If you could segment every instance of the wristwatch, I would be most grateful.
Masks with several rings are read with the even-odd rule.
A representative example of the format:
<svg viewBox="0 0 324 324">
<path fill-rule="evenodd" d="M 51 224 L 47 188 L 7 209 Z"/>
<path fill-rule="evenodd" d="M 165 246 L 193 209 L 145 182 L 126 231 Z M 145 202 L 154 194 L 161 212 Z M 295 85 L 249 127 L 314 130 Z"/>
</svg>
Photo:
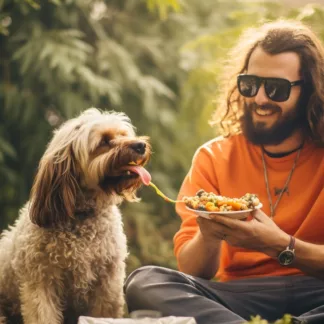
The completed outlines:
<svg viewBox="0 0 324 324">
<path fill-rule="evenodd" d="M 295 238 L 292 236 L 290 236 L 290 242 L 286 249 L 281 252 L 278 256 L 278 260 L 279 264 L 283 266 L 287 266 L 292 264 L 295 258 Z"/>
</svg>

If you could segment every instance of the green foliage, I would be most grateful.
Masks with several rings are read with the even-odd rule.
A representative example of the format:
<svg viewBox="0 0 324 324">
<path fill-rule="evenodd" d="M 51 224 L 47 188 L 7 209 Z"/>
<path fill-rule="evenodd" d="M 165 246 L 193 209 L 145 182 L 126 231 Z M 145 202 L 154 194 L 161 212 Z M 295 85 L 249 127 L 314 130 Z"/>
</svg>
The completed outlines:
<svg viewBox="0 0 324 324">
<path fill-rule="evenodd" d="M 217 98 L 221 72 L 227 69 L 223 63 L 229 49 L 233 46 L 244 28 L 281 17 L 295 18 L 307 22 L 324 38 L 323 7 L 316 5 L 290 9 L 278 2 L 233 1 L 211 0 L 200 1 L 150 0 L 143 1 L 125 0 L 43 0 L 0 0 L 0 184 L 0 230 L 13 223 L 18 214 L 18 210 L 27 200 L 39 159 L 42 155 L 54 129 L 65 120 L 74 116 L 84 109 L 93 106 L 107 110 L 123 111 L 130 116 L 140 135 L 150 135 L 154 153 L 148 167 L 154 182 L 167 195 L 174 199 L 189 167 L 193 153 L 199 145 L 217 134 L 217 129 L 213 130 L 206 124 L 216 106 L 213 100 Z M 131 253 L 128 262 L 128 272 L 143 264 L 154 264 L 176 268 L 176 263 L 173 255 L 172 238 L 181 223 L 172 205 L 168 204 L 149 187 L 144 187 L 138 192 L 143 201 L 138 204 L 123 204 L 122 209 Z"/>
<path fill-rule="evenodd" d="M 179 12 L 180 10 L 180 3 L 176 0 L 147 0 L 147 4 L 150 11 L 158 10 L 160 18 L 162 19 L 166 19 L 167 17 L 168 11 L 169 9 L 173 9 L 174 11 Z"/>
<path fill-rule="evenodd" d="M 263 319 L 258 315 L 256 316 L 251 316 L 251 320 L 247 322 L 242 323 L 244 324 L 269 324 L 269 322 L 268 321 Z M 282 319 L 280 319 L 276 320 L 273 324 L 291 324 L 293 323 L 291 315 L 287 314 L 285 314 Z"/>
<path fill-rule="evenodd" d="M 108 110 L 124 111 L 131 117 L 140 134 L 147 134 L 151 136 L 155 154 L 149 167 L 153 177 L 175 195 L 183 174 L 176 175 L 180 169 L 175 156 L 177 151 L 170 151 L 175 134 L 178 94 L 183 74 L 178 66 L 177 51 L 177 41 L 166 42 L 171 37 L 172 29 L 164 22 L 150 13 L 142 2 L 134 1 L 104 1 L 70 0 L 66 1 L 43 1 L 40 8 L 21 2 L 12 7 L 7 2 L 3 7 L 3 12 L 11 21 L 7 35 L 2 35 L 1 40 L 4 50 L 1 54 L 1 75 L 0 94 L 1 102 L 0 119 L 6 123 L 0 123 L 0 181 L 1 229 L 11 224 L 17 216 L 18 210 L 27 200 L 37 165 L 54 128 L 58 126 L 65 120 L 74 116 L 87 107 L 94 106 Z M 175 268 L 175 262 L 172 251 L 173 228 L 179 225 L 179 220 L 175 217 L 173 207 L 165 204 L 150 188 L 144 188 L 140 195 L 149 203 L 124 205 L 125 225 L 128 231 L 149 232 L 149 247 L 145 240 L 147 235 L 135 235 L 135 240 L 131 247 L 130 268 L 146 263 L 164 264 Z M 170 213 L 175 220 L 169 221 Z"/>
</svg>

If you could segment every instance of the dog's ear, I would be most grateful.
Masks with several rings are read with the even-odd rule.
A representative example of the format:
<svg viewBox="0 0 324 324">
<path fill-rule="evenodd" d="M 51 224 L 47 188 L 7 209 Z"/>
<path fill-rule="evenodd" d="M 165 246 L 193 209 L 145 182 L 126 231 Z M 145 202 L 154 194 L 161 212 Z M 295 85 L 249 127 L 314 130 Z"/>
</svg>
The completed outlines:
<svg viewBox="0 0 324 324">
<path fill-rule="evenodd" d="M 74 213 L 76 200 L 76 196 L 78 188 L 76 164 L 71 148 L 64 148 L 67 152 L 58 159 L 56 159 L 52 156 L 44 155 L 40 162 L 31 192 L 30 203 L 31 201 L 29 214 L 32 222 L 42 227 L 54 227 L 65 222 L 70 218 L 74 218 Z"/>
</svg>

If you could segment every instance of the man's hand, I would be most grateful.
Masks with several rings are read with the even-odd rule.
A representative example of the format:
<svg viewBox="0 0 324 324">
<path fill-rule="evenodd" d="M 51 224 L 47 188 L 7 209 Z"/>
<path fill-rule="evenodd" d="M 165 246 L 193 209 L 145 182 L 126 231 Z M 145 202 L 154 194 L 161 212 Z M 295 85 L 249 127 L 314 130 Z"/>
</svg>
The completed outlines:
<svg viewBox="0 0 324 324">
<path fill-rule="evenodd" d="M 256 210 L 252 212 L 253 219 L 249 221 L 243 221 L 219 215 L 211 214 L 211 220 L 204 219 L 199 216 L 197 220 L 202 234 L 207 243 L 217 240 L 225 239 L 228 244 L 236 247 L 240 247 L 265 253 L 272 257 L 277 257 L 279 251 L 288 246 L 290 240 L 290 236 L 280 229 L 273 220 L 260 210 Z"/>
<path fill-rule="evenodd" d="M 200 231 L 203 238 L 206 244 L 211 244 L 211 245 L 215 244 L 215 240 L 217 241 L 221 241 L 224 237 L 224 225 L 220 224 L 213 220 L 209 220 L 205 218 L 201 217 L 197 217 L 197 222 L 200 228 Z"/>
</svg>

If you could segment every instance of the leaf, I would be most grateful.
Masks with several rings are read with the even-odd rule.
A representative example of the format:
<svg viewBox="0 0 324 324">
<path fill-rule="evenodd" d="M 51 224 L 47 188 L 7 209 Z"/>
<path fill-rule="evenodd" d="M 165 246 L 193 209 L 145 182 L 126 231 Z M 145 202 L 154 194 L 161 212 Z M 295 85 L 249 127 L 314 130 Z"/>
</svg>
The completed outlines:
<svg viewBox="0 0 324 324">
<path fill-rule="evenodd" d="M 180 11 L 180 2 L 177 0 L 147 0 L 147 5 L 149 10 L 152 12 L 156 9 L 159 13 L 160 19 L 164 20 L 165 19 L 167 18 L 167 14 L 170 7 L 173 11 L 178 12 Z"/>
<path fill-rule="evenodd" d="M 100 95 L 108 95 L 114 104 L 118 104 L 121 102 L 121 98 L 119 94 L 119 88 L 118 84 L 113 81 L 107 79 L 98 75 L 94 74 L 92 70 L 85 66 L 78 66 L 75 71 L 78 76 L 82 80 L 80 81 L 85 83 L 92 98 L 95 98 Z"/>
<path fill-rule="evenodd" d="M 133 82 L 139 79 L 141 75 L 139 68 L 136 63 L 132 57 L 131 53 L 125 48 L 112 39 L 107 39 L 99 44 L 99 48 L 98 59 L 102 61 L 106 61 L 107 60 L 116 64 L 111 65 L 109 70 L 114 74 L 121 74 L 120 78 L 123 78 L 130 82 Z"/>
<path fill-rule="evenodd" d="M 62 0 L 49 0 L 50 2 L 58 6 L 62 5 L 62 3 L 63 5 Z"/>
<path fill-rule="evenodd" d="M 142 77 L 141 77 L 138 83 L 140 88 L 143 89 L 148 89 L 148 88 L 152 89 L 152 91 L 158 95 L 165 96 L 170 99 L 173 100 L 175 99 L 175 93 L 169 88 L 167 86 L 157 79 L 151 76 L 144 76 Z"/>
<path fill-rule="evenodd" d="M 5 139 L 0 137 L 0 153 L 1 151 L 5 154 L 12 158 L 16 158 L 17 156 L 15 149 L 13 148 L 11 144 L 6 141 Z"/>
<path fill-rule="evenodd" d="M 36 9 L 40 9 L 40 6 L 36 1 L 32 0 L 23 0 L 33 8 Z"/>
</svg>

